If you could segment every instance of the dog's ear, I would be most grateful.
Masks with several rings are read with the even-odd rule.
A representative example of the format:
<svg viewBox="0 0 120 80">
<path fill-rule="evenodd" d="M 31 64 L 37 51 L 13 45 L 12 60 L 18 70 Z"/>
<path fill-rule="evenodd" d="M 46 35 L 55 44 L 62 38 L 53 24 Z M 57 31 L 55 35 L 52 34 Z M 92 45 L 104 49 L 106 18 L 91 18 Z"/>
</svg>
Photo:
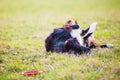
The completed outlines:
<svg viewBox="0 0 120 80">
<path fill-rule="evenodd" d="M 69 26 L 76 25 L 78 24 L 77 20 L 73 19 L 69 21 L 71 22 L 69 24 L 71 25 Z"/>
<path fill-rule="evenodd" d="M 72 28 L 71 26 L 79 24 L 77 22 L 77 20 L 71 19 L 72 20 L 68 20 L 63 26 L 64 29 L 69 32 L 73 29 Z"/>
<path fill-rule="evenodd" d="M 65 27 L 69 27 L 70 26 L 71 20 L 69 20 L 62 26 Z"/>
<path fill-rule="evenodd" d="M 62 26 L 64 27 L 68 27 L 73 25 L 77 25 L 78 24 L 77 20 L 71 19 L 73 20 L 69 20 Z"/>
<path fill-rule="evenodd" d="M 75 20 L 75 24 L 78 24 L 77 20 Z"/>
</svg>

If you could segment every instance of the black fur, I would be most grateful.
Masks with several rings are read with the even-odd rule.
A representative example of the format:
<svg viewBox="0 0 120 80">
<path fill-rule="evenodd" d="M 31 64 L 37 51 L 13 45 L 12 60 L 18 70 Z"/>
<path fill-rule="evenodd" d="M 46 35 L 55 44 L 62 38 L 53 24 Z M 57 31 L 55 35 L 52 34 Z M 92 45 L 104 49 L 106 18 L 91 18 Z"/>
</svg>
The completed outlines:
<svg viewBox="0 0 120 80">
<path fill-rule="evenodd" d="M 58 29 L 54 29 L 53 33 L 52 33 L 46 38 L 45 43 L 45 47 L 47 52 L 52 51 L 50 52 L 55 52 L 60 53 L 72 51 L 76 54 L 86 53 L 90 51 L 90 49 L 86 47 L 80 46 L 80 45 L 76 39 L 71 37 L 70 32 L 67 31 L 63 28 L 56 28 Z"/>
<path fill-rule="evenodd" d="M 72 29 L 79 29 L 80 28 L 79 25 L 74 25 L 69 27 L 72 27 Z"/>
</svg>

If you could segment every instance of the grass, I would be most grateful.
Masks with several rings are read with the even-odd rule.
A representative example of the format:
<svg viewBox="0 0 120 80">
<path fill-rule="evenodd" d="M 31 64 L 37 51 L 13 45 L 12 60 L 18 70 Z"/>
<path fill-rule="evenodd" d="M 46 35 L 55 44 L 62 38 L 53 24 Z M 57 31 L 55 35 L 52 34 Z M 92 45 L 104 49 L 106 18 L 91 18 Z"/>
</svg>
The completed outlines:
<svg viewBox="0 0 120 80">
<path fill-rule="evenodd" d="M 120 78 L 120 39 L 120 4 L 119 6 L 120 1 L 118 0 L 108 0 L 110 1 L 104 0 L 99 1 L 97 0 L 62 0 L 56 1 L 58 0 L 23 0 L 25 1 L 19 0 L 1 0 L 0 3 L 0 79 L 3 80 L 119 80 Z M 61 27 L 67 20 L 72 19 L 72 18 L 77 19 L 79 24 L 80 24 L 83 29 L 87 28 L 92 22 L 97 21 L 98 25 L 95 33 L 95 37 L 103 44 L 107 43 L 111 43 L 114 44 L 115 48 L 111 49 L 94 49 L 92 50 L 92 54 L 90 56 L 86 56 L 85 54 L 77 56 L 72 54 L 68 55 L 69 54 L 61 54 L 51 53 L 45 52 L 44 43 L 45 38 L 51 33 L 54 28 Z M 22 75 L 22 72 L 26 71 L 30 71 L 28 70 L 39 70 L 44 72 L 40 74 L 35 76 L 26 76 Z"/>
</svg>

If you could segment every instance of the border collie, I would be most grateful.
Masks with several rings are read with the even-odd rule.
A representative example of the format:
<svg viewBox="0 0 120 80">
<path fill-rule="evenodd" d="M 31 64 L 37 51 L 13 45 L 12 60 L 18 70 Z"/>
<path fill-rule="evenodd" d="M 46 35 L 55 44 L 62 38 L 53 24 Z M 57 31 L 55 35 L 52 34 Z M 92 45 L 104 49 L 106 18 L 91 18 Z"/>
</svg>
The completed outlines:
<svg viewBox="0 0 120 80">
<path fill-rule="evenodd" d="M 76 54 L 87 53 L 89 53 L 91 48 L 99 47 L 103 48 L 107 47 L 110 48 L 114 46 L 112 44 L 108 44 L 102 45 L 98 44 L 94 38 L 94 35 L 93 34 L 96 28 L 97 23 L 95 22 L 90 25 L 89 28 L 85 29 L 87 30 L 82 30 L 80 26 L 78 24 L 76 20 L 70 20 L 65 23 L 65 24 L 62 28 L 58 28 L 54 29 L 52 33 L 46 38 L 45 43 L 45 47 L 47 52 L 52 51 L 50 52 L 55 52 L 60 53 L 72 51 Z"/>
</svg>

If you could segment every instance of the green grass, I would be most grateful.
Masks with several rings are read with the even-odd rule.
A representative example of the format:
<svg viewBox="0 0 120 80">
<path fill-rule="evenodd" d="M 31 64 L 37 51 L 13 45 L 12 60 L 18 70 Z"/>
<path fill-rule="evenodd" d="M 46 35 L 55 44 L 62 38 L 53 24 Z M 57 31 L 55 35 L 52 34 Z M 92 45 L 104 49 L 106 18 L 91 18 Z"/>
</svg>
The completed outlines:
<svg viewBox="0 0 120 80">
<path fill-rule="evenodd" d="M 0 80 L 119 80 L 120 78 L 120 0 L 23 0 L 1 0 L 0 3 Z M 79 24 L 80 24 L 83 29 L 87 28 L 91 23 L 95 21 L 99 23 L 98 24 L 95 34 L 95 37 L 102 43 L 100 44 L 110 43 L 114 44 L 115 48 L 111 49 L 93 49 L 91 54 L 90 56 L 84 55 L 77 56 L 72 54 L 71 55 L 65 54 L 61 54 L 51 53 L 45 52 L 44 43 L 45 38 L 52 32 L 54 28 L 61 27 L 67 20 L 72 19 L 72 18 L 77 19 Z M 40 74 L 35 76 L 26 76 L 22 75 L 22 72 L 26 71 L 30 71 L 28 70 L 39 70 L 44 72 Z"/>
</svg>

